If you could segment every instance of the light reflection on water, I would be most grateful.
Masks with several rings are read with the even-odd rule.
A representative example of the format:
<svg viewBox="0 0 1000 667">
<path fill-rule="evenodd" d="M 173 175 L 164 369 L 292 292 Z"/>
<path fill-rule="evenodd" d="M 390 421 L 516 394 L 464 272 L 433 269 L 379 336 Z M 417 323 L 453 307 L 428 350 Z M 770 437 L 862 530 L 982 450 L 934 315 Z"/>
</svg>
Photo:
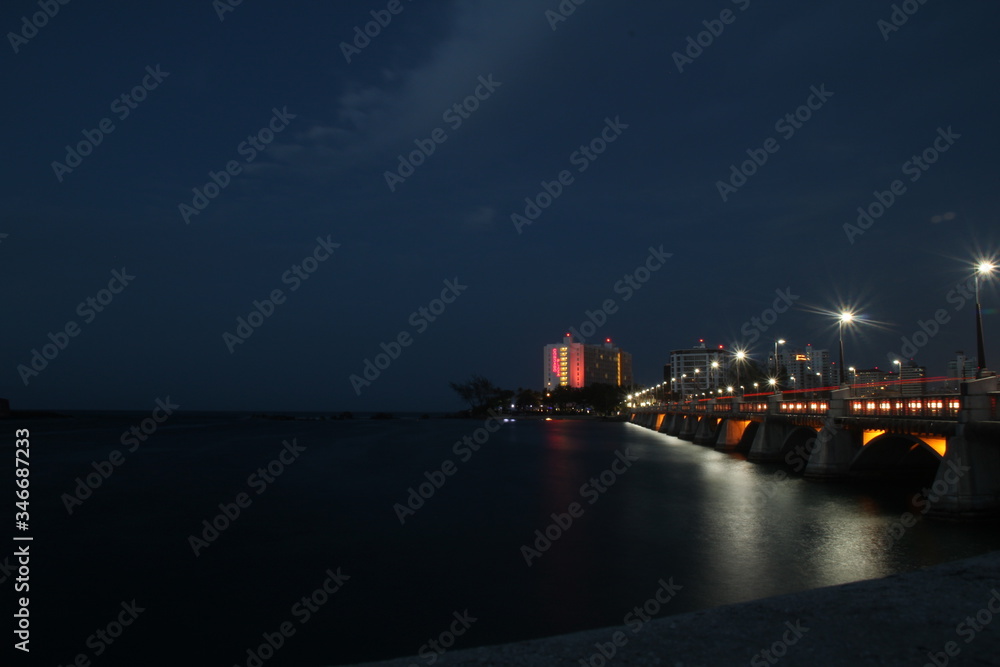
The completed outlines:
<svg viewBox="0 0 1000 667">
<path fill-rule="evenodd" d="M 1000 549 L 1000 534 L 995 525 L 952 524 L 923 518 L 892 544 L 884 539 L 889 525 L 913 507 L 915 488 L 874 483 L 864 485 L 816 482 L 630 424 L 583 421 L 520 421 L 504 425 L 467 461 L 457 459 L 452 445 L 482 424 L 463 420 L 316 422 L 239 421 L 167 422 L 71 517 L 57 500 L 94 461 L 105 458 L 134 417 L 38 428 L 37 497 L 50 499 L 39 522 L 52 554 L 74 553 L 75 559 L 39 563 L 50 576 L 40 594 L 53 617 L 47 625 L 67 628 L 65 654 L 78 649 L 70 639 L 94 629 L 57 602 L 68 597 L 113 607 L 125 596 L 141 595 L 173 622 L 149 626 L 148 642 L 168 644 L 177 631 L 217 650 L 211 660 L 224 663 L 282 618 L 293 598 L 315 587 L 324 568 L 342 566 L 354 579 L 286 651 L 291 664 L 332 664 L 412 654 L 457 610 L 470 609 L 481 619 L 462 646 L 493 644 L 623 623 L 624 614 L 654 594 L 661 578 L 684 586 L 663 612 L 676 613 L 890 574 Z M 277 455 L 282 439 L 295 437 L 307 450 L 200 558 L 193 558 L 186 540 L 203 519 L 245 486 L 248 474 Z M 402 526 L 392 508 L 450 458 L 458 469 Z M 528 566 L 520 549 L 576 501 L 584 512 Z M 580 487 L 607 469 L 626 448 L 639 459 L 591 504 Z M 190 600 L 198 600 L 201 617 L 184 616 Z M 392 633 L 383 632 L 388 617 L 396 619 Z"/>
</svg>

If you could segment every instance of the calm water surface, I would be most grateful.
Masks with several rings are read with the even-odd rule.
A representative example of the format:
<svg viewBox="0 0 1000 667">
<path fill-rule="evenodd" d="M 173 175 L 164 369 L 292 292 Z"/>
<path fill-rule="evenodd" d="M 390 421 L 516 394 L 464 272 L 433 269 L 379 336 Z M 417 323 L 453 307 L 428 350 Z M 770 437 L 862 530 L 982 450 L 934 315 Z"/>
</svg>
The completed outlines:
<svg viewBox="0 0 1000 667">
<path fill-rule="evenodd" d="M 661 577 L 683 587 L 663 613 L 675 613 L 885 575 L 1000 549 L 998 527 L 922 520 L 891 544 L 885 537 L 889 526 L 913 506 L 913 484 L 824 484 L 778 475 L 779 467 L 761 465 L 628 424 L 576 421 L 516 421 L 494 434 L 472 455 L 456 456 L 452 445 L 481 426 L 481 422 L 450 420 L 276 421 L 227 417 L 172 417 L 133 452 L 70 516 L 61 498 L 116 448 L 122 432 L 148 415 L 130 414 L 4 424 L 31 428 L 33 658 L 62 666 L 83 652 L 96 664 L 247 664 L 247 650 L 288 621 L 296 632 L 265 665 L 329 665 L 412 654 L 449 627 L 454 612 L 467 612 L 477 619 L 456 646 L 469 647 L 618 624 L 629 611 L 656 593 Z M 393 507 L 446 460 L 454 462 L 455 473 L 402 526 Z M 252 503 L 196 557 L 188 540 L 241 492 Z M 583 514 L 528 567 L 520 549 L 576 501 Z M 328 568 L 350 576 L 341 589 L 306 619 L 294 605 L 323 584 Z M 134 600 L 146 610 L 109 646 L 87 638 L 116 618 L 122 602 Z M 247 478 L 275 459 L 290 437 L 306 449 L 264 488 Z M 607 469 L 626 448 L 637 460 L 600 495 L 581 486 Z"/>
</svg>

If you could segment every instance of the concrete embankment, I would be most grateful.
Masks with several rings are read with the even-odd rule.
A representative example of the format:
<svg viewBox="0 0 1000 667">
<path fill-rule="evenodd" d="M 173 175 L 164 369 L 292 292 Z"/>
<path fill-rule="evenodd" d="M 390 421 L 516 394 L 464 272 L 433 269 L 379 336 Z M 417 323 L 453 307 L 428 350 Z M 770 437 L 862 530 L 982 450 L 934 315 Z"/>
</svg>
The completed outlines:
<svg viewBox="0 0 1000 667">
<path fill-rule="evenodd" d="M 1000 551 L 889 577 L 801 592 L 651 620 L 635 631 L 635 625 L 594 630 L 536 640 L 447 652 L 433 664 L 443 666 L 508 666 L 653 665 L 683 667 L 726 665 L 838 666 L 885 665 L 1000 665 Z M 370 667 L 405 667 L 430 663 L 416 656 L 366 664 Z M 599 648 L 615 653 L 611 660 L 604 660 Z"/>
</svg>

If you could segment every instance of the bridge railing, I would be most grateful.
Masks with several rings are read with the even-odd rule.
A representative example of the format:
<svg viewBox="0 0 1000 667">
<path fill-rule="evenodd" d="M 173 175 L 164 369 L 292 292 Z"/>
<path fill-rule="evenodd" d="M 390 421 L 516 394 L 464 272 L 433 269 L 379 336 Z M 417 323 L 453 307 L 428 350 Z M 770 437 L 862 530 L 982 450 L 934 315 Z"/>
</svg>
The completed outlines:
<svg viewBox="0 0 1000 667">
<path fill-rule="evenodd" d="M 826 415 L 829 409 L 829 401 L 819 400 L 805 401 L 781 401 L 778 405 L 778 410 L 779 414 L 793 414 L 821 416 Z"/>
<path fill-rule="evenodd" d="M 925 396 L 908 398 L 890 397 L 851 399 L 847 400 L 847 413 L 851 416 L 884 416 L 907 417 L 935 418 L 956 418 L 961 408 L 961 399 L 953 395 L 946 396 Z"/>
</svg>

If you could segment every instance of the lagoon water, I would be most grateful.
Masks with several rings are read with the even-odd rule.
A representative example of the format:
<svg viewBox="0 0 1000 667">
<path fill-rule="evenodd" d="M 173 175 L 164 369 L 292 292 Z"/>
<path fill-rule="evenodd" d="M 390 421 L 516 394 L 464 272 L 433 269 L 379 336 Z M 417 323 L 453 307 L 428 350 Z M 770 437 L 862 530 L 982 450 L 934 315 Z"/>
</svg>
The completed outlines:
<svg viewBox="0 0 1000 667">
<path fill-rule="evenodd" d="M 120 442 L 121 434 L 148 414 L 79 415 L 71 420 L 7 420 L 10 429 L 28 427 L 31 432 L 31 571 L 32 659 L 66 666 L 83 653 L 95 665 L 250 665 L 267 632 L 279 646 L 263 665 L 331 665 L 414 654 L 450 627 L 455 612 L 476 618 L 454 645 L 467 648 L 617 624 L 655 593 L 662 578 L 682 587 L 661 614 L 676 613 L 890 574 L 1000 549 L 997 525 L 957 524 L 922 518 L 898 539 L 886 539 L 889 528 L 905 511 L 920 515 L 913 484 L 832 484 L 776 475 L 780 467 L 750 464 L 741 455 L 721 453 L 626 423 L 521 420 L 504 425 L 475 452 L 457 455 L 452 446 L 483 423 L 461 420 L 276 421 L 233 415 L 173 415 L 131 453 Z M 117 448 L 125 461 L 69 514 L 65 496 Z M 394 508 L 449 459 L 454 472 L 402 525 Z M 575 501 L 583 513 L 528 565 L 521 550 Z M 195 556 L 190 539 L 243 492 L 250 500 L 237 517 Z M 603 493 L 582 485 L 604 472 L 626 449 L 635 460 Z M 99 636 L 133 598 L 143 610 L 117 637 Z M 292 438 L 303 450 L 268 481 L 255 472 L 273 462 Z M 302 604 L 337 568 L 346 577 L 337 593 Z M 1 583 L 13 599 L 13 575 Z M 288 637 L 275 639 L 284 622 Z"/>
</svg>

